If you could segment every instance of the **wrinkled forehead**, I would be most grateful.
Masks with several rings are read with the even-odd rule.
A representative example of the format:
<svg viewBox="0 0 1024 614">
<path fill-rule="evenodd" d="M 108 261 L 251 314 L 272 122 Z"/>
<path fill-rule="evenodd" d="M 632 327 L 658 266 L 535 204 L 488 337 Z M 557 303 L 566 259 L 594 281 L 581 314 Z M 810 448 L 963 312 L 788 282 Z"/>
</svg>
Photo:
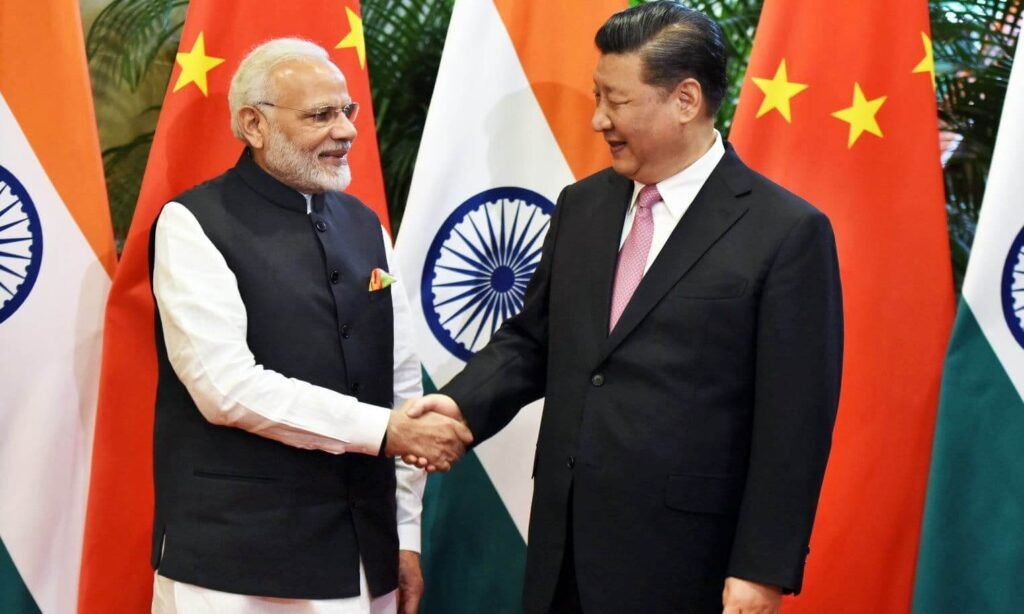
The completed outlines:
<svg viewBox="0 0 1024 614">
<path fill-rule="evenodd" d="M 269 81 L 272 93 L 276 99 L 276 104 L 303 109 L 327 105 L 338 105 L 348 102 L 349 96 L 345 77 L 337 66 L 327 60 L 315 58 L 300 58 L 283 61 L 273 66 Z"/>
<path fill-rule="evenodd" d="M 629 90 L 635 88 L 643 82 L 643 60 L 639 51 L 629 53 L 609 53 L 601 55 L 595 67 L 593 75 L 595 90 L 605 90 L 610 91 Z"/>
</svg>

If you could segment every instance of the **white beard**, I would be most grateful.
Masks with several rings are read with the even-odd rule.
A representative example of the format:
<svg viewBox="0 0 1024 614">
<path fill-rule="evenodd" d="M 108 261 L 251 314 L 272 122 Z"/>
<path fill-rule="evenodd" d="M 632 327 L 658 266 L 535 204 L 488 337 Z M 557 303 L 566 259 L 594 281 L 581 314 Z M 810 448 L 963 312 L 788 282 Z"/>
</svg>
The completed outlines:
<svg viewBox="0 0 1024 614">
<path fill-rule="evenodd" d="M 327 167 L 320 163 L 319 154 L 323 152 L 338 149 L 341 145 L 337 143 L 329 143 L 312 152 L 305 151 L 297 147 L 280 131 L 273 124 L 267 137 L 265 162 L 275 177 L 284 183 L 304 193 L 317 193 L 327 191 L 344 191 L 351 182 L 351 171 L 346 159 L 337 169 Z"/>
</svg>

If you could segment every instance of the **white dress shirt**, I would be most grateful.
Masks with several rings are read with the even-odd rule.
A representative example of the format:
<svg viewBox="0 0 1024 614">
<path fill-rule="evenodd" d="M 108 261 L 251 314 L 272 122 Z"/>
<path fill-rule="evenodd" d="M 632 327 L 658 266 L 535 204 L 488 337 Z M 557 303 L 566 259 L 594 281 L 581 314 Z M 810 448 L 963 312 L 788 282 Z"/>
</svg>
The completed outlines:
<svg viewBox="0 0 1024 614">
<path fill-rule="evenodd" d="M 706 153 L 680 172 L 656 184 L 664 206 L 655 205 L 650 208 L 654 224 L 654 231 L 644 273 L 647 272 L 678 223 L 725 153 L 725 149 L 720 134 L 716 129 L 714 143 Z M 644 184 L 635 182 L 631 204 L 626 215 L 620 239 L 620 250 L 631 229 L 636 211 L 636 199 Z"/>
<path fill-rule="evenodd" d="M 205 418 L 213 424 L 231 426 L 299 448 L 322 450 L 333 454 L 350 453 L 378 454 L 388 423 L 390 409 L 359 402 L 356 398 L 283 375 L 258 365 L 246 341 L 247 317 L 234 274 L 193 215 L 182 205 L 173 201 L 164 207 L 156 228 L 153 285 L 170 363 Z M 361 596 L 346 599 L 304 600 L 269 598 L 224 593 L 155 576 L 153 612 L 218 612 L 287 612 L 355 614 L 394 612 L 395 593 L 369 600 L 364 571 L 360 566 Z M 394 317 L 394 407 L 399 407 L 405 400 L 422 395 L 421 368 L 412 346 L 411 312 L 387 233 L 381 228 L 389 272 L 397 279 L 392 294 Z M 396 459 L 397 526 L 401 550 L 420 551 L 420 520 L 426 473 Z"/>
</svg>

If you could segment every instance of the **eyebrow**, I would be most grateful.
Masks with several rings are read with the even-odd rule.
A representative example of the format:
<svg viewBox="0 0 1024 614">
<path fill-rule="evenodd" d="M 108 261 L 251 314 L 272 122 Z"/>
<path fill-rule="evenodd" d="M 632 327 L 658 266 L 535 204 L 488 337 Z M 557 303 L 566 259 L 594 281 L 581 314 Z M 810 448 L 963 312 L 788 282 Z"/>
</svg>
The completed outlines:
<svg viewBox="0 0 1024 614">
<path fill-rule="evenodd" d="M 607 84 L 600 85 L 594 82 L 593 87 L 594 94 L 600 92 L 598 91 L 603 91 L 609 93 L 622 93 L 623 89 L 614 85 L 605 83 Z"/>
<path fill-rule="evenodd" d="M 338 104 L 331 102 L 318 102 L 308 106 L 306 110 L 313 110 L 326 108 L 339 107 L 343 107 L 354 101 L 351 98 Z"/>
</svg>

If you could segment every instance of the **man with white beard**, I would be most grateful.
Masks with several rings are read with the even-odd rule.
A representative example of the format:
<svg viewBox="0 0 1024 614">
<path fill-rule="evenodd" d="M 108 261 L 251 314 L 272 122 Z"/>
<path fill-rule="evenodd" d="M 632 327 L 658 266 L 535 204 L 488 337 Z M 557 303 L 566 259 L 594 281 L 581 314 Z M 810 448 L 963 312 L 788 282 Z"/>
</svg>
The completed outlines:
<svg viewBox="0 0 1024 614">
<path fill-rule="evenodd" d="M 415 612 L 423 584 L 418 555 L 423 473 L 393 458 L 415 453 L 443 471 L 459 458 L 472 437 L 461 423 L 438 415 L 410 419 L 404 402 L 421 394 L 420 367 L 411 347 L 409 309 L 386 235 L 373 212 L 344 191 L 351 179 L 346 155 L 356 136 L 357 103 L 350 99 L 344 76 L 320 46 L 298 39 L 275 39 L 255 48 L 240 64 L 228 91 L 233 132 L 246 146 L 237 164 L 222 175 L 181 194 L 164 207 L 153 229 L 151 271 L 158 312 L 157 332 L 159 371 L 154 438 L 155 510 L 153 538 L 154 612 L 325 612 L 340 613 Z"/>
</svg>

